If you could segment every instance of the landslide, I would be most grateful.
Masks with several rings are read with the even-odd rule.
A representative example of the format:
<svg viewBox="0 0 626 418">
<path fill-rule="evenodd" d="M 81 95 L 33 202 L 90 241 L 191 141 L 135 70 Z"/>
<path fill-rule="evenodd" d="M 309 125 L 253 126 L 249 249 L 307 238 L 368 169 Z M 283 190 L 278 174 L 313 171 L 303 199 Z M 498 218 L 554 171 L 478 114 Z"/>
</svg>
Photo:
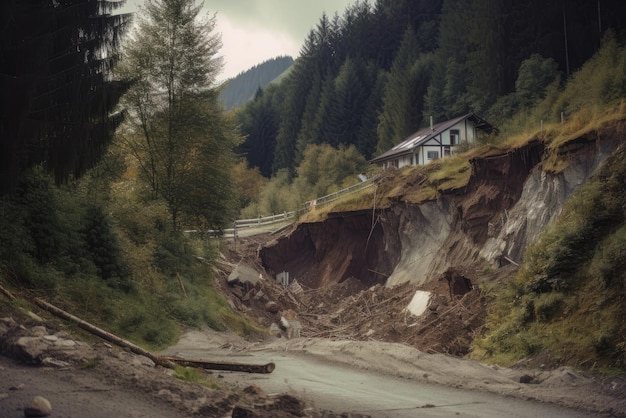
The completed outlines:
<svg viewBox="0 0 626 418">
<path fill-rule="evenodd" d="M 227 284 L 225 270 L 222 284 L 226 293 L 231 293 L 236 307 L 247 312 L 282 337 L 289 334 L 279 325 L 282 317 L 302 325 L 299 335 L 402 342 L 422 350 L 463 356 L 470 353 L 477 338 L 488 332 L 485 323 L 492 300 L 517 274 L 526 249 L 558 215 L 568 197 L 590 177 L 623 140 L 624 124 L 620 122 L 599 127 L 555 144 L 550 138 L 536 136 L 519 146 L 507 148 L 486 147 L 470 152 L 469 166 L 451 169 L 445 164 L 459 164 L 453 159 L 426 167 L 384 171 L 365 195 L 360 195 L 350 209 L 330 210 L 318 220 L 302 222 L 276 237 L 272 235 L 240 242 L 230 249 L 229 260 L 254 266 L 264 279 L 253 285 Z M 419 291 L 428 293 L 427 308 L 417 314 L 407 309 Z M 288 272 L 292 285 L 285 288 L 273 280 L 280 272 Z M 452 174 L 445 176 L 432 174 L 446 170 Z"/>
</svg>

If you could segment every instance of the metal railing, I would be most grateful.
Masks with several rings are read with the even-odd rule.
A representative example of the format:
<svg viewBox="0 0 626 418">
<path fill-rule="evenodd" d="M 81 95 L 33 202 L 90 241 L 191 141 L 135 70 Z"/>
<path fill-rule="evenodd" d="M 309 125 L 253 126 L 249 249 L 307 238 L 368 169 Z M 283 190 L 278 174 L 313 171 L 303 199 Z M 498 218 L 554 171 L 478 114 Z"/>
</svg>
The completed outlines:
<svg viewBox="0 0 626 418">
<path fill-rule="evenodd" d="M 362 182 L 336 192 L 304 203 L 304 212 L 327 204 L 337 200 L 342 197 L 350 194 L 358 192 L 374 185 L 373 179 L 369 179 Z"/>
<path fill-rule="evenodd" d="M 289 223 L 303 214 L 309 211 L 331 203 L 347 195 L 358 192 L 374 185 L 374 179 L 372 178 L 325 196 L 305 202 L 300 209 L 279 214 L 267 216 L 261 216 L 257 218 L 236 220 L 233 224 L 233 228 L 225 229 L 221 231 L 215 231 L 211 230 L 205 232 L 211 236 L 220 236 L 224 238 L 235 238 L 242 235 L 243 232 L 248 229 L 262 229 L 273 225 Z M 199 232 L 189 230 L 188 233 Z"/>
</svg>

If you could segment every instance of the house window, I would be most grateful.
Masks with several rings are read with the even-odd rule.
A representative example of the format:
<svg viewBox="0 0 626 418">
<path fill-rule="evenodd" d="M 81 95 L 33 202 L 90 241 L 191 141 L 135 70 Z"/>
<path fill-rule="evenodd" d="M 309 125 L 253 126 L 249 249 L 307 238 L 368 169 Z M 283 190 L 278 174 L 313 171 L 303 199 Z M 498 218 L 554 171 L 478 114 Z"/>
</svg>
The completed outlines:
<svg viewBox="0 0 626 418">
<path fill-rule="evenodd" d="M 427 151 L 427 159 L 431 160 L 440 158 L 439 157 L 439 152 L 437 151 Z"/>
<path fill-rule="evenodd" d="M 457 129 L 452 129 L 454 130 L 450 130 L 450 141 L 451 145 L 458 145 L 460 142 L 460 131 Z"/>
<path fill-rule="evenodd" d="M 447 157 L 451 155 L 451 150 L 450 146 L 444 146 L 444 157 Z"/>
</svg>

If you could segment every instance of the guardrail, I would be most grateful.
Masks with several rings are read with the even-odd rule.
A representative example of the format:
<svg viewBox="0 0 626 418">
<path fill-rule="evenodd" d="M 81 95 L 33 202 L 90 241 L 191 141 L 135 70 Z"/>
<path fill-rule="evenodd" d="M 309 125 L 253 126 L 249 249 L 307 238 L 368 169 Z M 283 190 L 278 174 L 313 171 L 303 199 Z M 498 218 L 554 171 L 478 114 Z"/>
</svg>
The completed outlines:
<svg viewBox="0 0 626 418">
<path fill-rule="evenodd" d="M 323 206 L 337 200 L 342 197 L 365 189 L 374 185 L 374 179 L 369 179 L 349 187 L 319 198 L 305 202 L 299 210 L 286 212 L 281 214 L 266 216 L 261 216 L 257 218 L 237 220 L 233 222 L 233 228 L 225 229 L 220 231 L 209 230 L 205 232 L 212 236 L 220 236 L 224 238 L 236 238 L 241 235 L 241 232 L 247 229 L 259 229 L 269 226 L 284 223 L 296 218 L 305 213 L 316 208 Z M 199 232 L 194 230 L 188 230 L 187 233 L 194 233 Z"/>
<path fill-rule="evenodd" d="M 346 195 L 358 192 L 374 185 L 373 179 L 369 179 L 362 182 L 349 187 L 319 198 L 304 203 L 304 210 L 307 211 L 325 205 L 334 201 Z"/>
</svg>

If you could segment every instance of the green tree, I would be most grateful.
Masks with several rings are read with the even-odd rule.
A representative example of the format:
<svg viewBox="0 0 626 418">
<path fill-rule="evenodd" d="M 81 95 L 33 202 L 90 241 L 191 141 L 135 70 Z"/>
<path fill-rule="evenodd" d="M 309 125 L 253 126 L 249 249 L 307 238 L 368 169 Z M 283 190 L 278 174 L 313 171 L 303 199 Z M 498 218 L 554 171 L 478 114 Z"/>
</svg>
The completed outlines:
<svg viewBox="0 0 626 418">
<path fill-rule="evenodd" d="M 199 18 L 202 5 L 196 5 L 194 0 L 148 0 L 134 35 L 126 47 L 120 73 L 135 76 L 136 84 L 124 98 L 130 114 L 128 127 L 120 137 L 138 163 L 142 177 L 147 182 L 153 198 L 161 198 L 167 203 L 174 227 L 179 229 L 182 221 L 191 222 L 200 227 L 220 228 L 232 212 L 234 199 L 231 195 L 232 182 L 230 171 L 233 161 L 232 148 L 239 141 L 234 122 L 223 114 L 214 81 L 221 68 L 221 60 L 215 57 L 221 46 L 220 35 L 213 33 L 217 17 Z"/>
<path fill-rule="evenodd" d="M 237 153 L 244 156 L 251 167 L 258 167 L 262 175 L 269 178 L 272 173 L 272 166 L 276 144 L 276 137 L 278 132 L 280 108 L 280 90 L 274 85 L 270 85 L 264 90 L 258 89 L 254 99 L 248 103 L 243 109 L 237 112 L 240 128 L 245 140 L 237 149 Z"/>
<path fill-rule="evenodd" d="M 0 2 L 0 31 L 2 35 L 0 46 L 0 195 L 14 190 L 29 168 L 42 164 L 61 182 L 83 174 L 101 158 L 123 116 L 113 111 L 120 97 L 128 86 L 127 82 L 111 80 L 110 69 L 118 59 L 118 47 L 121 36 L 130 21 L 130 15 L 114 15 L 110 13 L 123 5 L 123 1 L 111 0 L 79 0 L 37 1 L 14 0 Z"/>
<path fill-rule="evenodd" d="M 410 28 L 406 31 L 403 41 L 389 73 L 383 98 L 383 107 L 379 116 L 378 136 L 379 140 L 377 148 L 377 153 L 383 153 L 420 127 L 423 115 L 423 98 L 430 82 L 431 64 L 429 55 L 420 55 L 419 46 L 414 32 Z"/>
<path fill-rule="evenodd" d="M 329 194 L 342 188 L 358 182 L 358 174 L 363 172 L 367 164 L 364 158 L 353 145 L 347 147 L 343 145 L 336 148 L 326 144 L 319 145 L 309 145 L 305 151 L 302 163 L 298 166 L 297 175 L 293 185 L 294 193 L 298 194 L 300 203 Z"/>
</svg>

